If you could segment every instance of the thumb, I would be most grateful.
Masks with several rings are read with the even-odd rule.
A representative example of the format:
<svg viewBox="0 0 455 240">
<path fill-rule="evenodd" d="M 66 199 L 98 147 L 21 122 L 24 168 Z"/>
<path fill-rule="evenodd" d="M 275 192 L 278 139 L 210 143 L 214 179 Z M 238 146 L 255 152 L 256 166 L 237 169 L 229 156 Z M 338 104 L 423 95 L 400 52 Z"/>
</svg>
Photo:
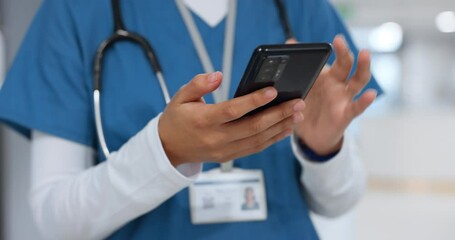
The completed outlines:
<svg viewBox="0 0 455 240">
<path fill-rule="evenodd" d="M 220 86 L 222 78 L 222 72 L 215 72 L 208 74 L 200 74 L 196 76 L 188 83 L 181 88 L 176 94 L 173 101 L 177 103 L 184 103 L 198 101 L 205 95 L 214 91 Z"/>
</svg>

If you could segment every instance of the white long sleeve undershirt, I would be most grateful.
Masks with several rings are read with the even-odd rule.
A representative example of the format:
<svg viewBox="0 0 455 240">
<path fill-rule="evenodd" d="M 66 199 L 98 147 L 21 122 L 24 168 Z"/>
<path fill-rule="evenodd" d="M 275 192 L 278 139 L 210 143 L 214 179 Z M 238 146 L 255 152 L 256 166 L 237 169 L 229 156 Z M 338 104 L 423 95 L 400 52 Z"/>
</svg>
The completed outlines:
<svg viewBox="0 0 455 240">
<path fill-rule="evenodd" d="M 150 211 L 192 183 L 202 169 L 202 164 L 191 164 L 180 166 L 176 169 L 172 166 L 163 149 L 158 133 L 158 116 L 150 122 L 147 126 L 115 152 L 105 162 L 94 166 L 94 151 L 89 147 L 41 132 L 33 131 L 31 148 L 32 164 L 32 187 L 30 197 L 32 212 L 40 230 L 46 239 L 100 239 L 106 237 L 126 223 Z M 349 140 L 345 142 L 339 154 L 327 163 L 315 163 L 307 160 L 292 139 L 293 152 L 304 168 L 301 179 L 312 211 L 328 216 L 336 216 L 346 211 L 355 204 L 362 194 L 364 185 L 364 176 L 360 162 L 350 156 Z"/>
</svg>

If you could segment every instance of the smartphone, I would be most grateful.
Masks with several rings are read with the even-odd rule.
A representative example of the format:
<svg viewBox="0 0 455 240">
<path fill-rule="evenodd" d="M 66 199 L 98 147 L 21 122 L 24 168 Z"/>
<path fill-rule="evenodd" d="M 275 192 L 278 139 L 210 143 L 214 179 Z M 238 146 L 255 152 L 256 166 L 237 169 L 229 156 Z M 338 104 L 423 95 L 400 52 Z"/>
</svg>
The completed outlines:
<svg viewBox="0 0 455 240">
<path fill-rule="evenodd" d="M 326 63 L 332 51 L 332 45 L 329 43 L 309 43 L 305 44 L 294 44 L 264 45 L 258 46 L 254 51 L 234 96 L 235 97 L 242 96 L 266 87 L 273 87 L 278 90 L 278 95 L 273 101 L 266 105 L 254 110 L 246 115 L 250 115 L 292 99 L 300 98 L 304 99 L 311 89 L 322 69 Z"/>
</svg>

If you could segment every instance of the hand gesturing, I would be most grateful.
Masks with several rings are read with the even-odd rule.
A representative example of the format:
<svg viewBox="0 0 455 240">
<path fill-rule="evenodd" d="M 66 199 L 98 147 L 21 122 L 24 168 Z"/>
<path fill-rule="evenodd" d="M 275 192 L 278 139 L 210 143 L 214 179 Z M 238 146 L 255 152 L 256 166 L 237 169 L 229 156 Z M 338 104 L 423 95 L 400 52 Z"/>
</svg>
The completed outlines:
<svg viewBox="0 0 455 240">
<path fill-rule="evenodd" d="M 305 116 L 305 121 L 295 125 L 295 131 L 300 140 L 319 155 L 327 155 L 336 151 L 341 147 L 343 135 L 345 130 L 353 119 L 361 114 L 375 99 L 377 94 L 376 91 L 371 89 L 362 94 L 357 100 L 353 100 L 355 96 L 361 92 L 368 82 L 371 76 L 370 69 L 370 55 L 368 51 L 363 50 L 359 53 L 356 71 L 349 80 L 348 77 L 354 63 L 354 57 L 342 36 L 337 36 L 334 40 L 334 46 L 337 58 L 332 67 L 325 67 L 321 73 L 309 94 L 305 100 L 307 106 L 303 112 Z"/>
</svg>

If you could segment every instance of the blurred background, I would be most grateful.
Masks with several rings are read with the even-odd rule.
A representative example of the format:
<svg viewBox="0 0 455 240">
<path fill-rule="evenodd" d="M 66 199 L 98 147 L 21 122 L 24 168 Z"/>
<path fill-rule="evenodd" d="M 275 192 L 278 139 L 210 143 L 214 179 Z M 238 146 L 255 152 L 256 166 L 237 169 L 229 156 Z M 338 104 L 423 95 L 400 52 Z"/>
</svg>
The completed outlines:
<svg viewBox="0 0 455 240">
<path fill-rule="evenodd" d="M 455 0 L 381 0 L 332 0 L 347 23 L 359 47 L 368 48 L 372 51 L 372 71 L 386 92 L 363 116 L 354 123 L 350 132 L 357 138 L 359 154 L 369 170 L 369 181 L 367 193 L 355 210 L 338 219 L 326 219 L 314 216 L 315 222 L 323 240 L 358 239 L 415 239 L 455 239 L 455 29 Z M 27 193 L 29 185 L 29 146 L 28 141 L 6 127 L 0 127 L 1 222 L 0 235 L 1 239 L 39 239 L 27 206 Z M 0 0 L 0 80 L 5 69 L 11 62 L 26 30 L 41 0 Z"/>
</svg>

